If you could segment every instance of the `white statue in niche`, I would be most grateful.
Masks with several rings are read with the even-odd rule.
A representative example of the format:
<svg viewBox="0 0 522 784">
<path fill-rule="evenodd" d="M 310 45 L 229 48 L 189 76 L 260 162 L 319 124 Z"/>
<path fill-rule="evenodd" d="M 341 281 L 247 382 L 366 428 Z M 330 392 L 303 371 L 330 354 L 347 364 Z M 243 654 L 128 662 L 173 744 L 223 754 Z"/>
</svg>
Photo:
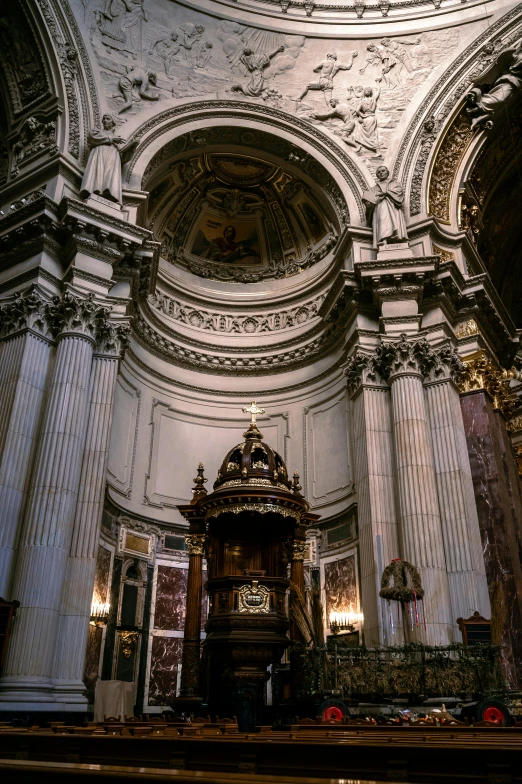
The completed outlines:
<svg viewBox="0 0 522 784">
<path fill-rule="evenodd" d="M 122 154 L 127 152 L 135 146 L 134 142 L 129 145 L 124 146 L 125 140 L 115 132 L 116 122 L 110 113 L 102 116 L 102 129 L 91 129 L 87 139 L 90 153 L 81 185 L 80 194 L 82 198 L 86 199 L 93 193 L 120 204 L 122 200 Z"/>
<path fill-rule="evenodd" d="M 391 244 L 408 242 L 408 238 L 403 207 L 405 194 L 402 185 L 396 180 L 390 179 L 390 174 L 387 166 L 379 166 L 376 171 L 377 182 L 370 190 L 363 193 L 362 197 L 367 207 L 369 221 L 371 217 L 373 232 L 374 247 L 379 248 Z"/>
</svg>

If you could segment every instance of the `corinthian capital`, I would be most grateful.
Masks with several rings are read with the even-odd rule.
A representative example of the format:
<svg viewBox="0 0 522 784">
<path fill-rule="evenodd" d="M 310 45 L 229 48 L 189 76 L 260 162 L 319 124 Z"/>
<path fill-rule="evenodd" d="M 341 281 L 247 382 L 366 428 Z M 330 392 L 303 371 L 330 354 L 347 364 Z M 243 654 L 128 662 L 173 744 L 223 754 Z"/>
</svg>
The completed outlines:
<svg viewBox="0 0 522 784">
<path fill-rule="evenodd" d="M 31 329 L 37 331 L 42 334 L 46 334 L 45 308 L 46 302 L 38 291 L 34 287 L 25 292 L 15 292 L 13 299 L 0 304 L 0 332 L 5 336 L 23 329 Z"/>
<path fill-rule="evenodd" d="M 189 555 L 204 555 L 205 538 L 205 534 L 188 534 L 185 538 L 186 544 L 188 549 Z"/>
<path fill-rule="evenodd" d="M 349 360 L 344 367 L 344 374 L 347 379 L 347 384 L 350 395 L 353 396 L 362 385 L 379 385 L 383 383 L 375 362 L 375 358 L 367 355 L 361 352 L 357 351 Z"/>
<path fill-rule="evenodd" d="M 96 328 L 96 353 L 119 357 L 123 358 L 125 351 L 129 344 L 130 332 L 130 326 L 126 323 L 114 323 L 103 314 L 97 321 Z"/>
<path fill-rule="evenodd" d="M 399 342 L 389 343 L 384 343 L 376 349 L 375 360 L 375 366 L 382 377 L 388 379 L 401 375 L 416 374 L 424 377 L 430 372 L 430 368 L 436 363 L 435 353 L 429 344 L 424 338 L 408 340 L 406 335 L 402 334 Z"/>
<path fill-rule="evenodd" d="M 431 382 L 446 380 L 452 379 L 457 384 L 465 371 L 465 366 L 454 349 L 450 346 L 446 345 L 432 352 L 428 357 L 424 367 L 425 374 Z"/>
<path fill-rule="evenodd" d="M 85 297 L 76 296 L 67 290 L 61 297 L 57 296 L 53 298 L 52 302 L 46 306 L 46 317 L 51 331 L 55 336 L 65 332 L 69 332 L 95 339 L 95 335 L 99 319 L 107 316 L 110 311 L 106 308 L 102 308 L 94 301 L 94 294 L 90 294 Z"/>
</svg>

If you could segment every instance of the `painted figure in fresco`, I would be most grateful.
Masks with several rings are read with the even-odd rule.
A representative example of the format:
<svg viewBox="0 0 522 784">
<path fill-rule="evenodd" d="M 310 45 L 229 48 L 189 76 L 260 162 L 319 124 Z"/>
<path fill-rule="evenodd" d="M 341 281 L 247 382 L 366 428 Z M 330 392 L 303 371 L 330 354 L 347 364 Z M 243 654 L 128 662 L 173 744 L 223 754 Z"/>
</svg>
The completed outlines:
<svg viewBox="0 0 522 784">
<path fill-rule="evenodd" d="M 269 66 L 272 59 L 279 53 L 284 52 L 284 46 L 280 46 L 269 55 L 262 53 L 256 54 L 249 48 L 244 48 L 239 60 L 245 67 L 250 75 L 250 80 L 247 85 L 239 84 L 232 85 L 231 90 L 237 92 L 241 92 L 248 96 L 259 97 L 263 92 L 265 85 L 264 70 Z"/>
<path fill-rule="evenodd" d="M 493 65 L 485 71 L 467 95 L 468 107 L 467 111 L 471 118 L 471 129 L 490 129 L 493 125 L 495 117 L 516 97 L 522 93 L 522 39 L 519 39 L 515 44 L 502 52 Z M 494 85 L 488 90 L 482 90 L 479 85 L 490 85 Z"/>
<path fill-rule="evenodd" d="M 356 108 L 356 114 L 359 120 L 359 126 L 357 136 L 358 141 L 362 146 L 371 151 L 377 152 L 379 148 L 378 135 L 378 129 L 376 115 L 377 106 L 381 91 L 380 84 L 381 78 L 379 77 L 376 81 L 378 85 L 376 89 L 369 87 L 364 88 L 362 98 L 360 99 Z"/>
<path fill-rule="evenodd" d="M 81 185 L 80 196 L 85 199 L 93 193 L 98 194 L 112 201 L 121 203 L 122 195 L 121 160 L 119 146 L 124 144 L 124 139 L 115 133 L 116 123 L 112 115 L 106 114 L 102 117 L 102 129 L 92 129 L 88 136 L 88 145 L 90 149 L 90 153 Z"/>
<path fill-rule="evenodd" d="M 391 243 L 407 242 L 407 233 L 403 208 L 404 200 L 404 189 L 399 182 L 390 178 L 389 170 L 384 166 L 379 166 L 376 172 L 377 181 L 371 190 L 363 193 L 363 201 L 367 204 L 368 215 L 371 219 L 373 230 L 373 244 L 375 248 Z"/>
<path fill-rule="evenodd" d="M 387 88 L 392 89 L 397 86 L 394 70 L 398 62 L 391 50 L 386 47 L 380 46 L 376 44 L 370 43 L 367 47 L 368 54 L 364 64 L 359 72 L 362 76 L 369 65 L 377 66 L 381 66 L 381 76 Z"/>
<path fill-rule="evenodd" d="M 176 32 L 171 32 L 168 36 L 157 39 L 149 48 L 149 55 L 155 55 L 163 61 L 165 73 L 167 77 L 171 77 L 170 70 L 171 62 L 178 62 L 176 55 L 180 52 L 181 46 L 178 40 L 179 36 Z"/>
<path fill-rule="evenodd" d="M 123 75 L 118 82 L 118 86 L 125 102 L 118 111 L 119 115 L 131 108 L 134 102 L 138 102 L 142 99 L 152 101 L 156 101 L 160 99 L 158 93 L 148 91 L 151 86 L 156 86 L 157 76 L 155 72 L 150 71 L 146 71 L 137 66 L 127 67 L 127 74 Z M 133 93 L 137 90 L 137 96 Z"/>
<path fill-rule="evenodd" d="M 236 230 L 234 226 L 230 225 L 225 227 L 222 237 L 217 237 L 211 240 L 209 248 L 199 254 L 203 257 L 216 262 L 226 262 L 228 263 L 236 261 L 247 256 L 257 256 L 257 253 L 252 249 L 248 247 L 248 243 L 242 242 L 240 243 L 236 242 Z"/>
<path fill-rule="evenodd" d="M 314 73 L 320 73 L 319 81 L 308 84 L 299 96 L 298 101 L 302 101 L 310 90 L 319 91 L 323 92 L 327 106 L 332 96 L 333 84 L 333 80 L 337 73 L 342 70 L 350 70 L 352 66 L 354 58 L 357 57 L 357 51 L 352 51 L 350 55 L 350 61 L 345 64 L 338 62 L 337 55 L 335 52 L 328 53 L 325 60 L 314 68 Z"/>
</svg>

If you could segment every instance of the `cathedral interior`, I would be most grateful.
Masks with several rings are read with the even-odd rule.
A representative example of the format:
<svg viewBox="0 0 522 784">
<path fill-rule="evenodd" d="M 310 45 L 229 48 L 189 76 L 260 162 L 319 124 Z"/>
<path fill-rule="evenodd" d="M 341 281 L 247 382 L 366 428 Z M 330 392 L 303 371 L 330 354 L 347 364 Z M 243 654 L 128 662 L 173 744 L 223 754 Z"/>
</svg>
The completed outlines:
<svg viewBox="0 0 522 784">
<path fill-rule="evenodd" d="M 266 784 L 372 781 L 522 783 L 522 86 L 522 4 L 505 0 L 137 0 L 12 0 L 0 9 L 0 769 L 6 782 L 134 779 Z"/>
</svg>

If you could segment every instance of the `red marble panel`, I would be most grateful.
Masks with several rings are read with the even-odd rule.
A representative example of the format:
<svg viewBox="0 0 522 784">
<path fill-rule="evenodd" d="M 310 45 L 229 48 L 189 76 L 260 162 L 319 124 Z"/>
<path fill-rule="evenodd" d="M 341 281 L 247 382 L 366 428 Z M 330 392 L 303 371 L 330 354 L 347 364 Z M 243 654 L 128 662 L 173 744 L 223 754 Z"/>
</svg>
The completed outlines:
<svg viewBox="0 0 522 784">
<path fill-rule="evenodd" d="M 153 706 L 168 706 L 176 696 L 177 670 L 181 663 L 182 649 L 182 638 L 170 638 L 154 636 L 152 640 L 151 662 L 148 705 Z"/>
<path fill-rule="evenodd" d="M 186 597 L 188 569 L 164 566 L 158 566 L 154 625 L 155 629 L 182 631 L 184 626 L 186 607 Z"/>
<path fill-rule="evenodd" d="M 325 587 L 327 620 L 332 612 L 337 612 L 342 613 L 351 611 L 357 612 L 358 604 L 356 574 L 356 563 L 355 556 L 353 554 L 345 558 L 325 564 L 324 570 L 325 576 Z"/>
</svg>

